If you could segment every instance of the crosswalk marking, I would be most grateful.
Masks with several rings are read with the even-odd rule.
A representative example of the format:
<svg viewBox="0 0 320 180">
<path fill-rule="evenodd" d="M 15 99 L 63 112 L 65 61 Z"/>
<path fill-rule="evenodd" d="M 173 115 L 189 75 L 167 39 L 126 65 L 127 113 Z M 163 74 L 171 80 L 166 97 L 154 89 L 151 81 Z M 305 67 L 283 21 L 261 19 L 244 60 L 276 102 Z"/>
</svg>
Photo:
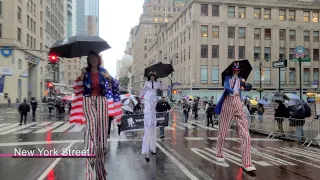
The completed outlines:
<svg viewBox="0 0 320 180">
<path fill-rule="evenodd" d="M 299 155 L 305 156 L 307 158 L 312 158 L 312 159 L 320 161 L 320 156 L 315 154 L 306 152 L 305 151 L 290 149 L 292 148 L 280 148 L 280 149 L 290 152 L 295 153 Z"/>
<path fill-rule="evenodd" d="M 19 123 L 14 123 L 5 127 L 0 128 L 0 132 L 7 130 L 11 128 L 13 128 L 19 126 Z"/>
<path fill-rule="evenodd" d="M 38 126 L 45 126 L 51 124 L 53 122 L 42 122 L 38 124 L 36 125 Z"/>
<path fill-rule="evenodd" d="M 84 127 L 84 125 L 76 124 L 77 125 L 68 132 L 80 132 Z"/>
<path fill-rule="evenodd" d="M 73 124 L 72 124 L 68 122 L 65 123 L 65 124 L 54 130 L 51 132 L 64 132 L 70 128 Z"/>
<path fill-rule="evenodd" d="M 38 123 L 36 122 L 31 122 L 33 123 L 29 123 L 25 125 L 16 127 L 8 130 L 6 131 L 1 132 L 0 135 L 3 135 L 15 132 L 29 127 L 34 125 Z"/>
<path fill-rule="evenodd" d="M 14 134 L 27 134 L 35 130 L 32 129 L 30 130 L 31 129 L 27 130 L 23 130 L 13 133 Z"/>
<path fill-rule="evenodd" d="M 48 126 L 46 126 L 46 127 L 32 133 L 44 133 L 49 131 L 59 126 L 64 123 L 66 122 L 56 122 Z"/>
<path fill-rule="evenodd" d="M 0 126 L 1 127 L 7 126 L 8 125 L 12 123 L 1 123 Z"/>
</svg>

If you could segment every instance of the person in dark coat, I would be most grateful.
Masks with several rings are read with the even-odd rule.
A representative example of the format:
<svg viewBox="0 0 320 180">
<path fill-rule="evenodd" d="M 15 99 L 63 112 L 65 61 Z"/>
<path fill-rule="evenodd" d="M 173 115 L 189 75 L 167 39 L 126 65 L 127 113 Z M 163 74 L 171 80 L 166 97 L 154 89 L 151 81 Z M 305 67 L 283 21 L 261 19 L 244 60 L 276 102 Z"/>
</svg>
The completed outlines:
<svg viewBox="0 0 320 180">
<path fill-rule="evenodd" d="M 198 106 L 199 102 L 198 99 L 195 99 L 193 105 L 194 118 L 197 119 L 198 117 Z"/>
<path fill-rule="evenodd" d="M 30 105 L 28 104 L 26 99 L 24 99 L 23 103 L 20 104 L 18 110 L 20 114 L 20 125 L 22 125 L 22 122 L 24 118 L 24 124 L 26 124 L 27 119 L 27 115 L 30 111 Z"/>
<path fill-rule="evenodd" d="M 277 121 L 279 130 L 280 130 L 280 133 L 284 133 L 283 128 L 283 124 L 284 118 L 288 118 L 289 116 L 289 112 L 285 105 L 284 105 L 282 101 L 276 101 L 274 102 L 278 103 L 278 107 L 275 110 L 275 120 Z"/>
<path fill-rule="evenodd" d="M 38 104 L 35 98 L 32 98 L 32 100 L 30 104 L 31 104 L 32 112 L 32 117 L 35 118 L 36 111 Z"/>
<path fill-rule="evenodd" d="M 171 108 L 169 104 L 166 100 L 164 96 L 163 96 L 161 100 L 157 103 L 156 110 L 158 112 L 166 112 L 171 110 Z M 164 128 L 166 127 L 160 127 L 160 138 L 164 138 Z"/>
<path fill-rule="evenodd" d="M 214 113 L 214 109 L 215 107 L 213 103 L 213 101 L 211 101 L 207 104 L 206 108 L 207 122 L 207 126 L 209 126 L 209 124 L 212 124 L 212 127 L 214 127 L 213 117 Z"/>
</svg>

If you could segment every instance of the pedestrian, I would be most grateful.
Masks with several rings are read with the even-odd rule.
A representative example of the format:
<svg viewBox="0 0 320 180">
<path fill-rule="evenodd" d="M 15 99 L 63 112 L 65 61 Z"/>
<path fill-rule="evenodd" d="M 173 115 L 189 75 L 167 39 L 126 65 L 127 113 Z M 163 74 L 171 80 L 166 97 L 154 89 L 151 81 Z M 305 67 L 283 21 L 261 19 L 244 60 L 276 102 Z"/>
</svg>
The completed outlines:
<svg viewBox="0 0 320 180">
<path fill-rule="evenodd" d="M 48 98 L 48 103 L 47 103 L 49 111 L 49 115 L 51 115 L 52 110 L 54 106 L 54 103 L 52 99 L 50 98 Z"/>
<path fill-rule="evenodd" d="M 278 107 L 275 110 L 275 119 L 277 122 L 279 131 L 282 135 L 282 136 L 284 135 L 283 124 L 284 119 L 289 117 L 290 116 L 289 111 L 283 103 L 283 101 L 279 101 L 277 100 L 274 102 L 278 103 Z"/>
<path fill-rule="evenodd" d="M 213 118 L 214 112 L 214 106 L 213 101 L 209 100 L 211 101 L 206 105 L 205 113 L 206 111 L 207 119 L 207 125 L 208 127 L 211 122 L 212 126 L 213 128 L 214 126 Z"/>
<path fill-rule="evenodd" d="M 162 113 L 166 112 L 171 111 L 171 108 L 169 104 L 166 100 L 164 96 L 162 96 L 162 99 L 157 103 L 156 110 L 157 112 Z M 160 127 L 160 138 L 164 138 L 164 128 L 166 127 Z"/>
<path fill-rule="evenodd" d="M 83 68 L 80 77 L 78 78 L 83 84 L 83 113 L 85 120 L 85 134 L 84 139 L 85 149 L 96 156 L 95 158 L 86 158 L 86 179 L 92 179 L 105 180 L 106 178 L 107 172 L 105 168 L 107 150 L 108 120 L 108 105 L 107 92 L 106 88 L 115 85 L 108 82 L 111 77 L 105 69 L 101 67 L 101 57 L 95 52 L 91 51 L 87 58 L 87 68 Z M 79 104 L 80 99 L 75 98 L 74 105 L 75 110 Z M 71 119 L 73 116 L 71 112 Z"/>
<path fill-rule="evenodd" d="M 182 107 L 185 120 L 186 125 L 188 123 L 188 119 L 190 110 L 190 106 L 186 99 L 183 99 L 183 102 Z"/>
<path fill-rule="evenodd" d="M 193 107 L 194 117 L 197 121 L 198 117 L 198 110 L 199 106 L 198 108 L 199 101 L 198 98 L 195 98 L 194 100 Z"/>
<path fill-rule="evenodd" d="M 11 105 L 11 98 L 9 96 L 8 101 L 8 109 Z"/>
<path fill-rule="evenodd" d="M 156 115 L 157 95 L 156 90 L 159 89 L 163 90 L 162 82 L 158 83 L 157 80 L 156 73 L 151 71 L 148 75 L 148 80 L 145 84 L 139 96 L 139 97 L 144 99 L 144 134 L 142 146 L 142 154 L 145 155 L 145 159 L 148 163 L 150 159 L 149 157 L 150 153 L 155 154 L 156 152 L 156 123 L 157 125 Z"/>
<path fill-rule="evenodd" d="M 259 103 L 257 111 L 259 118 L 259 122 L 261 123 L 263 118 L 264 110 L 264 106 L 263 105 Z"/>
<path fill-rule="evenodd" d="M 239 63 L 234 63 L 233 70 L 233 76 L 226 76 L 224 79 L 224 88 L 225 90 L 216 107 L 215 112 L 220 115 L 219 124 L 218 138 L 217 143 L 217 149 L 216 158 L 218 162 L 224 162 L 223 149 L 223 145 L 229 129 L 231 120 L 235 120 L 238 124 L 238 128 L 241 141 L 242 161 L 243 169 L 248 172 L 250 171 L 254 171 L 257 169 L 252 165 L 251 158 L 251 151 L 250 153 L 251 146 L 251 142 L 249 133 L 248 128 L 248 121 L 242 107 L 241 96 L 241 90 L 243 90 L 245 85 L 245 80 L 237 75 L 240 73 L 240 68 Z"/>
<path fill-rule="evenodd" d="M 33 97 L 32 96 L 32 100 L 30 104 L 31 104 L 32 112 L 32 117 L 35 118 L 36 111 L 38 104 L 35 98 Z"/>
<path fill-rule="evenodd" d="M 30 105 L 28 104 L 26 98 L 25 100 L 24 98 L 23 103 L 20 104 L 18 110 L 20 114 L 20 124 L 21 126 L 24 118 L 24 124 L 26 124 L 27 118 L 27 116 L 30 111 Z"/>
</svg>

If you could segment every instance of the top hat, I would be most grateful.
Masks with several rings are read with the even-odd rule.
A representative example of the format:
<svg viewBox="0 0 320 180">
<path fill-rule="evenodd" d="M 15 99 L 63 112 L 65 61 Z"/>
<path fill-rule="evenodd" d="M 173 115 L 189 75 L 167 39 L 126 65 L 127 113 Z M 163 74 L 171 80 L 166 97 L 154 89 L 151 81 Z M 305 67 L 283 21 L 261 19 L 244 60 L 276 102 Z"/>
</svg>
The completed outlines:
<svg viewBox="0 0 320 180">
<path fill-rule="evenodd" d="M 235 62 L 233 65 L 233 70 L 241 70 L 240 65 L 239 67 L 239 62 Z"/>
<path fill-rule="evenodd" d="M 148 77 L 152 75 L 156 77 L 156 73 L 152 71 L 148 73 Z"/>
</svg>

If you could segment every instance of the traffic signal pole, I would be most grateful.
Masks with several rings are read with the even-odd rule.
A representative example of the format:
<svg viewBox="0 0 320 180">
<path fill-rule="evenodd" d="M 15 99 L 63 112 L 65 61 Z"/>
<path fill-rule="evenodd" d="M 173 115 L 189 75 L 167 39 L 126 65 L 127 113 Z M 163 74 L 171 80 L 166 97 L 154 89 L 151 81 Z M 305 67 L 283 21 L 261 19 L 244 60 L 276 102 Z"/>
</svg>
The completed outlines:
<svg viewBox="0 0 320 180">
<path fill-rule="evenodd" d="M 302 72 L 301 63 L 302 59 L 303 58 L 299 57 L 299 80 L 300 78 L 299 83 L 300 83 L 299 86 L 300 84 L 299 90 L 300 88 L 300 99 L 301 101 L 303 96 L 302 81 Z"/>
<path fill-rule="evenodd" d="M 279 77 L 278 79 L 279 83 L 278 81 L 279 85 L 279 92 L 281 92 L 281 68 L 277 68 L 279 69 L 279 74 L 278 78 Z"/>
</svg>

